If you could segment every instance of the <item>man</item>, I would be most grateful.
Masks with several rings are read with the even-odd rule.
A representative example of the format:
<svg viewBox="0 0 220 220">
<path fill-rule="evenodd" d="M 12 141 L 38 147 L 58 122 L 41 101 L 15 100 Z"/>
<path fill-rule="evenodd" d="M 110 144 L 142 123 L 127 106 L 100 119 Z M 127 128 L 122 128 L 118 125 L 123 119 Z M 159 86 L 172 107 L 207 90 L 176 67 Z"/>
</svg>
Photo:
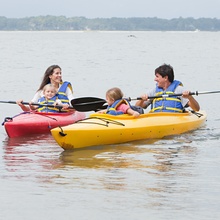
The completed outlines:
<svg viewBox="0 0 220 220">
<path fill-rule="evenodd" d="M 136 102 L 136 106 L 140 106 L 143 108 L 147 108 L 151 103 L 151 112 L 183 112 L 185 107 L 190 107 L 195 111 L 199 111 L 200 107 L 199 104 L 190 93 L 190 91 L 185 91 L 183 86 L 181 82 L 177 80 L 174 80 L 174 72 L 172 66 L 165 64 L 162 65 L 155 69 L 155 79 L 154 79 L 157 83 L 155 89 L 150 90 L 145 94 L 140 97 L 143 99 Z M 155 96 L 159 96 L 161 95 L 168 95 L 163 97 L 162 97 L 149 100 L 148 97 Z M 173 95 L 171 94 L 182 94 L 182 96 L 169 96 L 169 95 Z"/>
</svg>

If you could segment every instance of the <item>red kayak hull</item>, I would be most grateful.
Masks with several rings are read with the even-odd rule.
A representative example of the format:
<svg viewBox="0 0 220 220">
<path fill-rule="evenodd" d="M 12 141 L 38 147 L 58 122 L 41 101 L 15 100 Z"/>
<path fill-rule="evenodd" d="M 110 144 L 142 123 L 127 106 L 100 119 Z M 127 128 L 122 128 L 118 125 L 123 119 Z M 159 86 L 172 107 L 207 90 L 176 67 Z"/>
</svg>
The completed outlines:
<svg viewBox="0 0 220 220">
<path fill-rule="evenodd" d="M 76 121 L 84 119 L 86 117 L 85 113 L 76 111 L 73 113 L 74 112 L 62 113 L 52 113 L 30 112 L 23 112 L 11 118 L 7 117 L 3 123 L 7 134 L 10 138 L 19 137 L 28 135 L 39 134 L 43 134 L 50 133 L 50 130 L 56 127 L 63 126 L 75 123 Z"/>
</svg>

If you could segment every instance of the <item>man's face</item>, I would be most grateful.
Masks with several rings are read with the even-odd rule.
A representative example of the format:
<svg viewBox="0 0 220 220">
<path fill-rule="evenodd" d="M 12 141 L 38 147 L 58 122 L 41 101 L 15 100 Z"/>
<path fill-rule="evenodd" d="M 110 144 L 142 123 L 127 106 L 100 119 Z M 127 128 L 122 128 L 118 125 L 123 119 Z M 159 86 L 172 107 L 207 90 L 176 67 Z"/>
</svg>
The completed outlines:
<svg viewBox="0 0 220 220">
<path fill-rule="evenodd" d="M 158 86 L 158 87 L 163 88 L 164 88 L 166 81 L 167 83 L 168 77 L 167 76 L 163 77 L 159 74 L 157 73 L 156 72 L 154 81 L 156 81 Z"/>
</svg>

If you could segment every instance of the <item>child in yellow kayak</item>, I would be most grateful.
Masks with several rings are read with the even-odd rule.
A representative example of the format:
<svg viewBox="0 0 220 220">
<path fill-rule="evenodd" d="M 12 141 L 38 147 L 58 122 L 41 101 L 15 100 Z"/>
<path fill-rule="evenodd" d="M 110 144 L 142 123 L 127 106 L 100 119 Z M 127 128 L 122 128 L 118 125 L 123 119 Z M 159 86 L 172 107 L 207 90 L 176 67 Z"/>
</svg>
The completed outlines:
<svg viewBox="0 0 220 220">
<path fill-rule="evenodd" d="M 116 115 L 127 114 L 137 117 L 141 114 L 140 113 L 132 109 L 132 107 L 130 103 L 125 99 L 123 99 L 123 94 L 121 90 L 119 88 L 115 87 L 110 89 L 106 92 L 106 100 L 108 104 L 108 106 L 106 110 L 102 110 L 98 112 L 100 113 L 104 113 L 112 115 Z"/>
</svg>

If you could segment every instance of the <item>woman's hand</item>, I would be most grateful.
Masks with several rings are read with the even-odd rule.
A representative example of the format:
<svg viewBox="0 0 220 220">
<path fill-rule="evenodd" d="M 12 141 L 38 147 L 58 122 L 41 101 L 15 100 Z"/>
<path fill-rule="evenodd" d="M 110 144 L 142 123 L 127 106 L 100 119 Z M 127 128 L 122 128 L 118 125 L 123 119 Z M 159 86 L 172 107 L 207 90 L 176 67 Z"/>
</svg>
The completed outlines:
<svg viewBox="0 0 220 220">
<path fill-rule="evenodd" d="M 23 102 L 23 100 L 19 100 L 15 102 L 20 106 L 23 111 L 28 111 L 31 109 L 29 107 L 24 105 Z"/>
<path fill-rule="evenodd" d="M 32 106 L 33 102 L 29 102 L 29 106 L 31 110 L 35 110 L 39 107 L 33 105 Z"/>
<path fill-rule="evenodd" d="M 21 108 L 23 106 L 22 102 L 23 102 L 22 98 L 21 100 L 17 100 L 16 102 Z"/>
</svg>

